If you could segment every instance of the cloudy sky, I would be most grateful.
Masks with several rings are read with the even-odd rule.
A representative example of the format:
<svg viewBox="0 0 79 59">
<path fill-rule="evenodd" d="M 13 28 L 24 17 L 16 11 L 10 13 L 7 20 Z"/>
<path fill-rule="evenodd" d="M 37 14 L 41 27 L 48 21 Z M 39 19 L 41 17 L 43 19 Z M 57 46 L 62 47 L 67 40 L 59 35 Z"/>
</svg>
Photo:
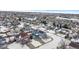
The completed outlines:
<svg viewBox="0 0 79 59">
<path fill-rule="evenodd" d="M 56 13 L 68 13 L 79 14 L 79 0 L 1 0 L 0 3 L 0 11 L 28 11 L 26 12 L 30 11 L 34 12 L 32 11 L 37 12 L 43 12 Z"/>
<path fill-rule="evenodd" d="M 61 13 L 72 14 L 79 14 L 79 10 L 32 10 L 32 12 L 41 12 L 52 13 Z"/>
</svg>

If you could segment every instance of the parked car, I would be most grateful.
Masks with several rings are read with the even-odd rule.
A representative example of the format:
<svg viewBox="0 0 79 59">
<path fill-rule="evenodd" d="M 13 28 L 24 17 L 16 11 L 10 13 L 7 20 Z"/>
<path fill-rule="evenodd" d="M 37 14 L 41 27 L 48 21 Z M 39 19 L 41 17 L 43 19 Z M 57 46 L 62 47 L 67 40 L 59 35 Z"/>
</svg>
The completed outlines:
<svg viewBox="0 0 79 59">
<path fill-rule="evenodd" d="M 6 46 L 6 40 L 4 38 L 0 36 L 0 48 L 5 48 Z"/>
</svg>

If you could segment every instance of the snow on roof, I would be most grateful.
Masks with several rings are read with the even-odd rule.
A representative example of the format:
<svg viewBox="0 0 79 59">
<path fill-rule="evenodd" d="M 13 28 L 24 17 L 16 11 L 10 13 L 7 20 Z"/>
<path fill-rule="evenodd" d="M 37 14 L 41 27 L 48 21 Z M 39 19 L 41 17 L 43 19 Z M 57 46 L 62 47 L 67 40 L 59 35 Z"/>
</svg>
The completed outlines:
<svg viewBox="0 0 79 59">
<path fill-rule="evenodd" d="M 0 26 L 1 30 L 0 28 L 0 32 L 5 32 L 9 30 L 10 29 L 3 26 Z"/>
</svg>

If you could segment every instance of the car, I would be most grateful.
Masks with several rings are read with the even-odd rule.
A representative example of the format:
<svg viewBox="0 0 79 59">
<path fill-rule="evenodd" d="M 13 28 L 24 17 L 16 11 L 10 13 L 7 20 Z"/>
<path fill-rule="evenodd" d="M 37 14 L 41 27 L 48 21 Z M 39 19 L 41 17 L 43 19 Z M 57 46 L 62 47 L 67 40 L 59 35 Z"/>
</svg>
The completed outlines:
<svg viewBox="0 0 79 59">
<path fill-rule="evenodd" d="M 0 45 L 4 45 L 6 41 L 1 35 L 0 38 Z"/>
</svg>

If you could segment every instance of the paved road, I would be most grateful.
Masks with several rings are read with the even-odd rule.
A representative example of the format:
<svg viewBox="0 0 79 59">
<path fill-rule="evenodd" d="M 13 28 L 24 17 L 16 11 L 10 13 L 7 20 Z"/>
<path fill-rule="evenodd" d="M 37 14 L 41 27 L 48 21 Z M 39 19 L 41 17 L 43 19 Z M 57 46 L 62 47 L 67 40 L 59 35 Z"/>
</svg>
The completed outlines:
<svg viewBox="0 0 79 59">
<path fill-rule="evenodd" d="M 52 36 L 53 39 L 54 40 L 38 48 L 43 49 L 56 49 L 59 43 L 62 39 L 62 38 L 54 34 L 48 34 Z"/>
</svg>

